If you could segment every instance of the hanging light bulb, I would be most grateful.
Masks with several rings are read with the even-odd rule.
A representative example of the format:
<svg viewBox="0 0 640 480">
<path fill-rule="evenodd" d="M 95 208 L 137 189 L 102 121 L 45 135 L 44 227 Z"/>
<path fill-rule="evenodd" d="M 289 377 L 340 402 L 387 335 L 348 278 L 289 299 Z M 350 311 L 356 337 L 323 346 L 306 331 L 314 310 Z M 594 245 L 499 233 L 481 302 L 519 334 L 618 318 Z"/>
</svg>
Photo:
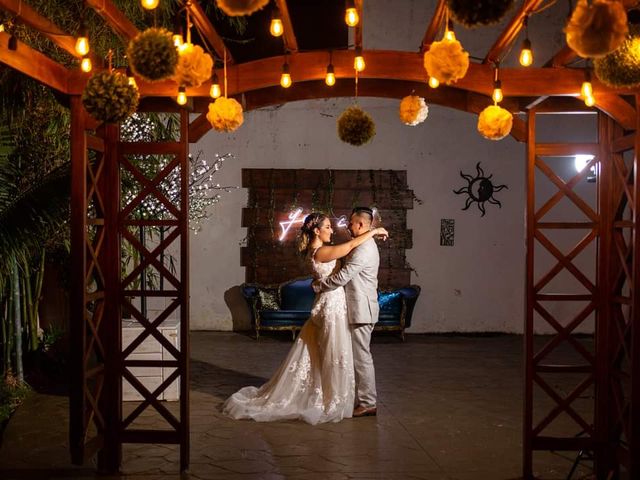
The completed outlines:
<svg viewBox="0 0 640 480">
<path fill-rule="evenodd" d="M 347 3 L 345 13 L 345 23 L 350 27 L 355 27 L 359 22 L 359 16 L 353 0 L 348 0 Z"/>
<path fill-rule="evenodd" d="M 175 47 L 179 49 L 184 43 L 184 34 L 183 36 L 184 31 L 183 27 L 182 22 L 179 16 L 174 17 L 174 23 L 172 39 Z"/>
<path fill-rule="evenodd" d="M 595 100 L 594 96 L 587 96 L 584 101 L 585 105 L 589 107 L 591 107 L 595 105 Z"/>
<path fill-rule="evenodd" d="M 447 27 L 446 27 L 444 35 L 444 39 L 451 42 L 456 41 L 456 37 L 454 32 L 453 23 L 453 22 L 450 18 L 447 23 Z"/>
<path fill-rule="evenodd" d="M 81 62 L 80 66 L 82 71 L 86 73 L 90 72 L 92 69 L 92 64 L 91 60 L 88 56 L 84 56 L 81 61 Z"/>
<path fill-rule="evenodd" d="M 327 67 L 326 72 L 325 81 L 326 85 L 331 86 L 335 85 L 336 81 L 333 64 L 332 66 L 331 62 Z"/>
<path fill-rule="evenodd" d="M 0 32 L 4 32 L 5 31 L 5 27 L 3 23 L 0 23 Z"/>
<path fill-rule="evenodd" d="M 182 106 L 186 104 L 187 103 L 187 99 L 186 90 L 184 86 L 180 86 L 178 90 L 178 94 L 176 100 L 178 104 Z"/>
<path fill-rule="evenodd" d="M 210 96 L 215 99 L 220 97 L 221 95 L 221 90 L 217 73 L 214 72 L 213 75 L 212 79 L 212 83 L 210 91 Z"/>
<path fill-rule="evenodd" d="M 495 70 L 494 83 L 494 89 L 492 94 L 492 98 L 493 100 L 496 104 L 502 101 L 503 99 L 503 94 L 501 86 L 501 82 L 498 77 L 499 68 L 496 64 Z"/>
<path fill-rule="evenodd" d="M 80 26 L 77 39 L 76 38 L 75 49 L 76 53 L 80 56 L 84 56 L 88 54 L 90 50 L 88 35 L 88 30 L 82 19 Z"/>
<path fill-rule="evenodd" d="M 282 20 L 278 8 L 274 8 L 272 15 L 270 26 L 270 32 L 272 36 L 277 37 L 281 36 L 284 30 Z"/>
<path fill-rule="evenodd" d="M 128 80 L 128 84 L 132 86 L 137 89 L 138 88 L 137 83 L 130 67 L 127 67 L 126 72 L 126 73 Z"/>
<path fill-rule="evenodd" d="M 151 10 L 157 8 L 159 4 L 159 0 L 141 0 L 141 5 L 144 9 Z"/>
<path fill-rule="evenodd" d="M 528 31 L 528 16 L 524 18 L 525 33 L 525 37 L 519 58 L 519 62 L 522 66 L 529 67 L 533 62 L 533 55 L 531 46 L 531 42 L 529 38 Z"/>
<path fill-rule="evenodd" d="M 591 82 L 591 78 L 590 71 L 587 67 L 587 69 L 585 69 L 585 78 L 582 84 L 581 89 L 581 94 L 584 98 L 593 97 L 593 88 Z"/>
<path fill-rule="evenodd" d="M 280 81 L 281 86 L 284 88 L 288 88 L 292 85 L 292 81 L 290 73 L 290 69 L 289 64 L 288 64 L 285 59 L 285 62 L 282 67 L 282 73 Z"/>
<path fill-rule="evenodd" d="M 428 85 L 432 88 L 436 89 L 439 85 L 439 83 L 438 79 L 432 76 L 430 76 L 428 81 Z"/>
<path fill-rule="evenodd" d="M 354 64 L 354 68 L 357 72 L 361 72 L 364 70 L 366 65 L 364 59 L 362 55 L 362 48 L 360 47 L 356 47 L 355 51 Z"/>
</svg>

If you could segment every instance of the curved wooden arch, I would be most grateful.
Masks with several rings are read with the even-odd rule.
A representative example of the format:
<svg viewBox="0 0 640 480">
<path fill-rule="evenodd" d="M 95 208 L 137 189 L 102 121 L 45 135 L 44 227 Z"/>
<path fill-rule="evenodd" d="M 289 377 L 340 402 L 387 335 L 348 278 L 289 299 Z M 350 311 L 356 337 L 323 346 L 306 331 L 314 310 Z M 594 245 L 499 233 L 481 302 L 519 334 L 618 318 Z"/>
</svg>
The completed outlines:
<svg viewBox="0 0 640 480">
<path fill-rule="evenodd" d="M 358 96 L 400 99 L 414 92 L 424 98 L 430 104 L 435 104 L 470 113 L 478 113 L 493 101 L 487 96 L 450 87 L 431 89 L 423 82 L 386 79 L 361 79 L 358 85 Z M 341 79 L 332 87 L 328 87 L 322 79 L 297 83 L 289 89 L 284 89 L 279 86 L 262 88 L 234 96 L 243 104 L 244 112 L 257 109 L 296 101 L 354 96 L 354 80 Z M 197 99 L 194 103 L 194 111 L 203 113 L 189 126 L 189 142 L 195 143 L 212 128 L 206 116 L 209 100 Z M 514 117 L 514 124 L 511 135 L 520 142 L 526 141 L 526 130 L 524 122 Z M 519 111 L 519 104 L 513 100 L 503 102 L 503 107 L 515 111 Z"/>
</svg>

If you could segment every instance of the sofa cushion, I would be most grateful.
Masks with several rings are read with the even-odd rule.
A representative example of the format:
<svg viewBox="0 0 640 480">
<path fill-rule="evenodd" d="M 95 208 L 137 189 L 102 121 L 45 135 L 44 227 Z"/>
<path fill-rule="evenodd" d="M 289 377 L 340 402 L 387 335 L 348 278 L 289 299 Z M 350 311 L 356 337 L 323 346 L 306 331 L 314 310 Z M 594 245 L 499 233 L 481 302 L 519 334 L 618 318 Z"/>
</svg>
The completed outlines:
<svg viewBox="0 0 640 480">
<path fill-rule="evenodd" d="M 296 280 L 282 285 L 280 289 L 280 310 L 305 311 L 310 312 L 312 308 L 315 297 L 315 294 L 311 286 L 313 278 L 306 278 L 304 279 Z"/>
<path fill-rule="evenodd" d="M 398 291 L 394 291 L 392 292 L 379 292 L 378 297 L 378 301 L 380 309 L 380 315 L 381 319 L 384 314 L 388 314 L 391 316 L 397 316 L 401 313 L 402 309 L 402 293 Z"/>
<path fill-rule="evenodd" d="M 278 310 L 280 309 L 279 293 L 277 288 L 270 288 L 258 287 L 257 292 L 258 297 L 257 306 L 259 310 L 267 311 Z"/>
<path fill-rule="evenodd" d="M 283 310 L 273 310 L 269 311 L 262 311 L 260 314 L 261 326 L 284 326 L 291 325 L 302 326 L 309 317 L 310 313 L 309 311 Z"/>
</svg>

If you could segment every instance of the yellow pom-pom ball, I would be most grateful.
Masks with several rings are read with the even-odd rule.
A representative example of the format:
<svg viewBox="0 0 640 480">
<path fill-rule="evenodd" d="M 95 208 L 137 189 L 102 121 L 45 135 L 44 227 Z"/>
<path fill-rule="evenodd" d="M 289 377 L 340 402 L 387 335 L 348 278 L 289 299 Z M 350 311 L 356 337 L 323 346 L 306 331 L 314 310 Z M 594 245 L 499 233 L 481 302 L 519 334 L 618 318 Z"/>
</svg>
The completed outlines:
<svg viewBox="0 0 640 480">
<path fill-rule="evenodd" d="M 249 15 L 261 9 L 269 3 L 269 0 L 217 0 L 218 7 L 228 16 L 242 16 Z"/>
<path fill-rule="evenodd" d="M 243 122 L 243 110 L 241 105 L 234 98 L 219 97 L 214 102 L 209 104 L 209 110 L 206 117 L 216 131 L 232 132 L 239 128 Z"/>
<path fill-rule="evenodd" d="M 428 76 L 436 78 L 440 83 L 449 84 L 453 83 L 465 76 L 469 66 L 469 54 L 462 47 L 459 41 L 443 39 L 445 40 L 433 42 L 430 48 L 424 55 L 424 66 L 427 72 Z"/>
<path fill-rule="evenodd" d="M 423 97 L 411 95 L 403 98 L 400 104 L 399 113 L 401 121 L 407 125 L 414 126 L 424 121 L 428 115 L 428 107 Z"/>
<path fill-rule="evenodd" d="M 210 55 L 204 51 L 201 47 L 197 45 L 188 44 L 181 50 L 174 80 L 177 84 L 192 87 L 198 87 L 210 78 L 213 65 L 213 61 Z"/>
<path fill-rule="evenodd" d="M 496 105 L 492 105 L 485 108 L 479 115 L 477 129 L 486 138 L 492 140 L 501 140 L 509 134 L 513 125 L 513 115 L 507 110 Z"/>
<path fill-rule="evenodd" d="M 579 1 L 565 28 L 567 44 L 579 55 L 583 57 L 600 58 L 614 51 L 620 47 L 628 34 L 627 14 L 621 2 L 617 0 L 595 0 L 589 5 L 587 0 L 579 0 Z"/>
</svg>

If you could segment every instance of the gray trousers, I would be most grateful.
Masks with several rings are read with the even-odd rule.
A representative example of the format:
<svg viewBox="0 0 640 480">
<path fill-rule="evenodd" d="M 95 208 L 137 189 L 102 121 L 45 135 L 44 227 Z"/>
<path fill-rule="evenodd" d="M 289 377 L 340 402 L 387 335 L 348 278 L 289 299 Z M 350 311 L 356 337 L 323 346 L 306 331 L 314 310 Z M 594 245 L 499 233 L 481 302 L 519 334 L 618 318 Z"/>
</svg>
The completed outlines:
<svg viewBox="0 0 640 480">
<path fill-rule="evenodd" d="M 371 336 L 374 326 L 373 324 L 350 324 L 352 335 L 353 357 L 354 363 L 356 387 L 355 406 L 371 407 L 376 406 L 376 400 L 377 396 L 376 391 L 374 365 L 370 350 L 370 342 Z"/>
</svg>

